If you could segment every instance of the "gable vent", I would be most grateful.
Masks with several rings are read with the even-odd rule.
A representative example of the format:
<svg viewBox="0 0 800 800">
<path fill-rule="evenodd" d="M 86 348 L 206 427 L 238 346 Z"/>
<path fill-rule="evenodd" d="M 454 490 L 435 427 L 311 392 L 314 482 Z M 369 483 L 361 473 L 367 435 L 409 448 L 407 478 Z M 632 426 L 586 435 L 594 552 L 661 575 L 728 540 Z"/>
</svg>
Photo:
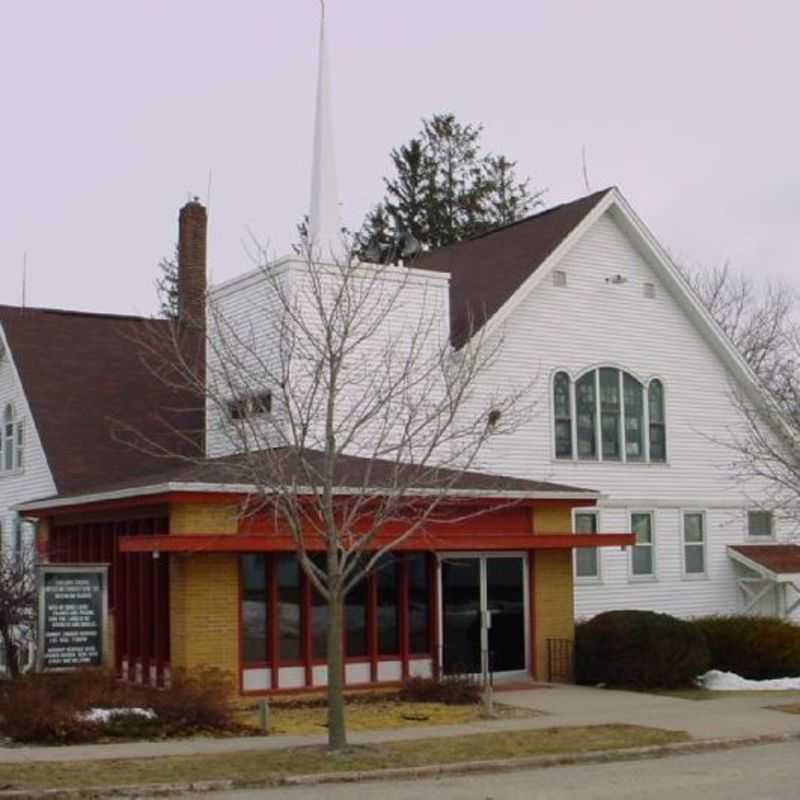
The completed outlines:
<svg viewBox="0 0 800 800">
<path fill-rule="evenodd" d="M 656 293 L 655 284 L 653 283 L 644 283 L 643 293 L 646 298 L 655 298 Z"/>
<path fill-rule="evenodd" d="M 565 271 L 555 270 L 553 273 L 553 285 L 557 287 L 567 287 L 567 275 Z"/>
</svg>

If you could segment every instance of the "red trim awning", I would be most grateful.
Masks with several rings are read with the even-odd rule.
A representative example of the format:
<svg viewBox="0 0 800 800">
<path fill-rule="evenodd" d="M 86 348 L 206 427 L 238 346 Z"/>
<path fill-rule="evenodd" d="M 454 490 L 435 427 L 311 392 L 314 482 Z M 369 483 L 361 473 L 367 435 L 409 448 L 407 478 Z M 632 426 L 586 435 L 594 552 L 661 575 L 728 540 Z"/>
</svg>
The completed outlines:
<svg viewBox="0 0 800 800">
<path fill-rule="evenodd" d="M 621 546 L 632 546 L 635 542 L 635 534 L 629 533 L 575 534 L 571 533 L 551 533 L 547 534 L 488 535 L 480 537 L 414 536 L 394 547 L 393 550 L 462 551 L 489 550 L 505 551 L 512 550 L 561 549 Z M 294 550 L 294 544 L 288 537 L 245 534 L 175 534 L 156 536 L 123 536 L 120 540 L 120 551 L 125 552 L 261 552 Z M 305 543 L 308 550 L 324 550 L 324 543 L 320 540 Z M 372 549 L 391 544 L 391 539 L 384 541 L 379 537 L 373 541 Z"/>
</svg>

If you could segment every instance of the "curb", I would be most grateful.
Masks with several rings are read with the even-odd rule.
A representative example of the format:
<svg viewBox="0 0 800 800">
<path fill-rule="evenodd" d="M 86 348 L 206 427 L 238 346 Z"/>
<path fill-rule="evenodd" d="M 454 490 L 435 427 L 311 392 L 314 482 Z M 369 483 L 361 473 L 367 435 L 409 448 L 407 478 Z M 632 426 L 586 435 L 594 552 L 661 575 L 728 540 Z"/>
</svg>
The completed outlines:
<svg viewBox="0 0 800 800">
<path fill-rule="evenodd" d="M 0 790 L 0 800 L 84 800 L 91 798 L 124 797 L 131 798 L 176 796 L 192 792 L 197 793 L 228 791 L 239 789 L 273 788 L 280 786 L 311 786 L 319 784 L 352 783 L 383 780 L 420 778 L 477 773 L 495 772 L 585 764 L 599 764 L 720 751 L 744 747 L 793 741 L 800 741 L 800 733 L 787 733 L 756 736 L 707 739 L 669 744 L 582 753 L 573 753 L 407 767 L 367 771 L 335 772 L 288 776 L 254 780 L 223 779 L 188 782 L 105 786 L 80 788 L 76 787 L 42 790 Z"/>
</svg>

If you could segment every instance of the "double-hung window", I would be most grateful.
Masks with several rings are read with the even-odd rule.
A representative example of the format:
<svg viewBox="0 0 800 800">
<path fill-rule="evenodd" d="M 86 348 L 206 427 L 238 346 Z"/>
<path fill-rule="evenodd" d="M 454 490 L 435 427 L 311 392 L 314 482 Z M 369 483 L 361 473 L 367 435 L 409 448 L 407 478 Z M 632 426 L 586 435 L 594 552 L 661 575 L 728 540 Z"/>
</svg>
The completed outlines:
<svg viewBox="0 0 800 800">
<path fill-rule="evenodd" d="M 703 512 L 692 511 L 683 513 L 683 559 L 684 573 L 686 577 L 704 576 L 706 572 L 706 543 L 705 516 Z"/>
<path fill-rule="evenodd" d="M 594 547 L 589 548 L 575 548 L 575 579 L 592 580 L 600 580 L 599 549 Z M 574 528 L 576 534 L 597 534 L 597 512 L 574 512 Z"/>
<path fill-rule="evenodd" d="M 635 543 L 631 551 L 631 574 L 633 578 L 655 577 L 654 535 L 653 524 L 653 514 L 649 512 L 632 512 L 630 522 L 631 532 L 635 534 Z"/>
</svg>

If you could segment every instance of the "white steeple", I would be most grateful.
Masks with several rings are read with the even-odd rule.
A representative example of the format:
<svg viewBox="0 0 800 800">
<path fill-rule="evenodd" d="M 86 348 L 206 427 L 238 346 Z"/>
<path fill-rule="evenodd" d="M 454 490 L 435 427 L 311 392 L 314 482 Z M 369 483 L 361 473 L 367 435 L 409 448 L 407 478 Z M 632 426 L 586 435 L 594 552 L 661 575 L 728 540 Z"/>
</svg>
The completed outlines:
<svg viewBox="0 0 800 800">
<path fill-rule="evenodd" d="M 308 231 L 311 250 L 314 256 L 323 260 L 340 257 L 343 249 L 338 192 L 337 188 L 330 80 L 325 33 L 325 13 L 324 0 L 321 0 L 321 13 L 317 88 L 312 166 L 311 192 Z"/>
</svg>

